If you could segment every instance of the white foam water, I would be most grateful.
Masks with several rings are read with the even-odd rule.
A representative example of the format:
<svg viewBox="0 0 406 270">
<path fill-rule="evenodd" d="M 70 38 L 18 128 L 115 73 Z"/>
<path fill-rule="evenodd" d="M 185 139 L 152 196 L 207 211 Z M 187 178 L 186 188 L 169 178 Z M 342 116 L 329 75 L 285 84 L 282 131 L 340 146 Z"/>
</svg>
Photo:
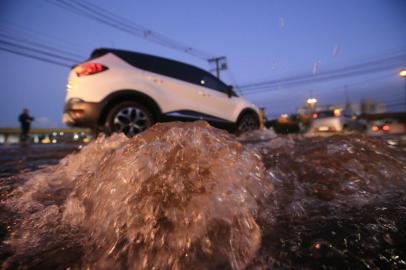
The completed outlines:
<svg viewBox="0 0 406 270">
<path fill-rule="evenodd" d="M 242 269 L 250 262 L 260 247 L 261 231 L 255 219 L 260 205 L 272 190 L 272 184 L 265 180 L 265 169 L 258 154 L 253 151 L 248 151 L 229 134 L 211 127 L 205 122 L 160 124 L 129 140 L 120 134 L 108 138 L 102 137 L 82 149 L 79 153 L 69 155 L 58 164 L 24 176 L 30 179 L 2 204 L 20 216 L 21 222 L 7 242 L 14 253 L 2 266 L 6 268 L 18 267 L 18 259 L 49 255 L 49 247 L 66 248 L 67 243 L 82 249 L 85 254 L 75 261 L 76 267 L 88 267 L 96 269 L 200 269 L 225 268 Z M 31 259 L 26 264 L 33 264 Z"/>
</svg>

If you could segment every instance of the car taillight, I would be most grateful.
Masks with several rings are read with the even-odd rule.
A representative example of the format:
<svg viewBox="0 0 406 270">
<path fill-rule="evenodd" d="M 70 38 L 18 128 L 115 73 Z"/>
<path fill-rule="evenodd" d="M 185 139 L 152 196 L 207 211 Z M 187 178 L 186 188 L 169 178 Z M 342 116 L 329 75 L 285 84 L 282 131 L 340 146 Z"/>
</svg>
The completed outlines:
<svg viewBox="0 0 406 270">
<path fill-rule="evenodd" d="M 379 131 L 379 127 L 374 125 L 374 126 L 371 127 L 371 130 L 375 132 Z"/>
<path fill-rule="evenodd" d="M 388 125 L 384 125 L 382 128 L 382 130 L 387 131 L 389 131 L 390 130 L 390 126 Z"/>
<path fill-rule="evenodd" d="M 314 119 L 318 118 L 318 114 L 317 113 L 313 113 L 312 116 L 313 120 Z"/>
<path fill-rule="evenodd" d="M 99 73 L 104 71 L 108 69 L 107 67 L 101 64 L 95 63 L 86 63 L 78 65 L 73 69 L 78 77 L 90 75 Z"/>
</svg>

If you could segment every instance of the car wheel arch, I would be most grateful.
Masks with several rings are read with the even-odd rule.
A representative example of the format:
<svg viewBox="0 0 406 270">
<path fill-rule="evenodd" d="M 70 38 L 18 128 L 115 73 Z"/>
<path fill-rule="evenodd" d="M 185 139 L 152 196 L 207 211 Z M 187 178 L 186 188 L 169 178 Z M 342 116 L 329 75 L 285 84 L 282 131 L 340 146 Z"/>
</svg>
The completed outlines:
<svg viewBox="0 0 406 270">
<path fill-rule="evenodd" d="M 150 109 L 153 114 L 154 120 L 159 120 L 161 114 L 161 109 L 157 102 L 151 97 L 139 91 L 135 90 L 127 89 L 115 91 L 103 99 L 102 104 L 102 109 L 98 121 L 98 126 L 103 126 L 106 120 L 107 116 L 109 112 L 113 107 L 121 102 L 128 101 L 134 101 L 138 102 L 142 104 L 149 109 Z"/>
<path fill-rule="evenodd" d="M 258 119 L 259 122 L 260 120 L 258 113 L 253 109 L 251 108 L 244 108 L 240 113 L 237 119 L 237 123 L 236 121 L 237 125 L 238 123 L 244 115 L 248 114 L 252 114 L 256 116 Z"/>
</svg>

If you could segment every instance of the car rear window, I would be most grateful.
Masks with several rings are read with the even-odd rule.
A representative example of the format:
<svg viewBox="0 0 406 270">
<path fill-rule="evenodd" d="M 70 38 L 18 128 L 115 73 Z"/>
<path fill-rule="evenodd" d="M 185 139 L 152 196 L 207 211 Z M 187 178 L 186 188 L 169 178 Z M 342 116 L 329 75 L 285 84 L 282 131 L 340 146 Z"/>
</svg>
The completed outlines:
<svg viewBox="0 0 406 270">
<path fill-rule="evenodd" d="M 334 116 L 334 111 L 320 111 L 322 112 L 317 112 L 318 118 L 323 118 L 334 117 L 335 115 Z"/>
<path fill-rule="evenodd" d="M 89 59 L 87 60 L 91 60 L 102 56 L 108 53 L 109 53 L 109 51 L 105 49 L 97 49 L 95 50 L 91 53 L 91 54 Z"/>
</svg>

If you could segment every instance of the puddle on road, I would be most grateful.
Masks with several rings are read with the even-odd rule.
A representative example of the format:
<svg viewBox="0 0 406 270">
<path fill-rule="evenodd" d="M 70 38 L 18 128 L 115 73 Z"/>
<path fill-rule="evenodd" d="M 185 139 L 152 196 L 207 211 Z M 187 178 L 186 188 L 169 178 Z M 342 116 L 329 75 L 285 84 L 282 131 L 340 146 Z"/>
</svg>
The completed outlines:
<svg viewBox="0 0 406 270">
<path fill-rule="evenodd" d="M 212 128 L 203 122 L 159 124 L 132 139 L 119 135 L 98 139 L 81 150 L 62 159 L 59 163 L 34 172 L 18 174 L 0 183 L 1 189 L 9 191 L 0 204 L 0 258 L 4 269 L 85 269 L 220 269 L 245 269 L 270 268 L 277 269 L 310 268 L 338 269 L 353 268 L 384 268 L 401 269 L 406 267 L 406 160 L 404 154 L 367 137 L 358 135 L 336 136 L 327 138 L 277 137 L 267 131 L 246 135 L 243 145 L 226 132 Z M 22 183 L 16 187 L 10 184 Z"/>
</svg>

